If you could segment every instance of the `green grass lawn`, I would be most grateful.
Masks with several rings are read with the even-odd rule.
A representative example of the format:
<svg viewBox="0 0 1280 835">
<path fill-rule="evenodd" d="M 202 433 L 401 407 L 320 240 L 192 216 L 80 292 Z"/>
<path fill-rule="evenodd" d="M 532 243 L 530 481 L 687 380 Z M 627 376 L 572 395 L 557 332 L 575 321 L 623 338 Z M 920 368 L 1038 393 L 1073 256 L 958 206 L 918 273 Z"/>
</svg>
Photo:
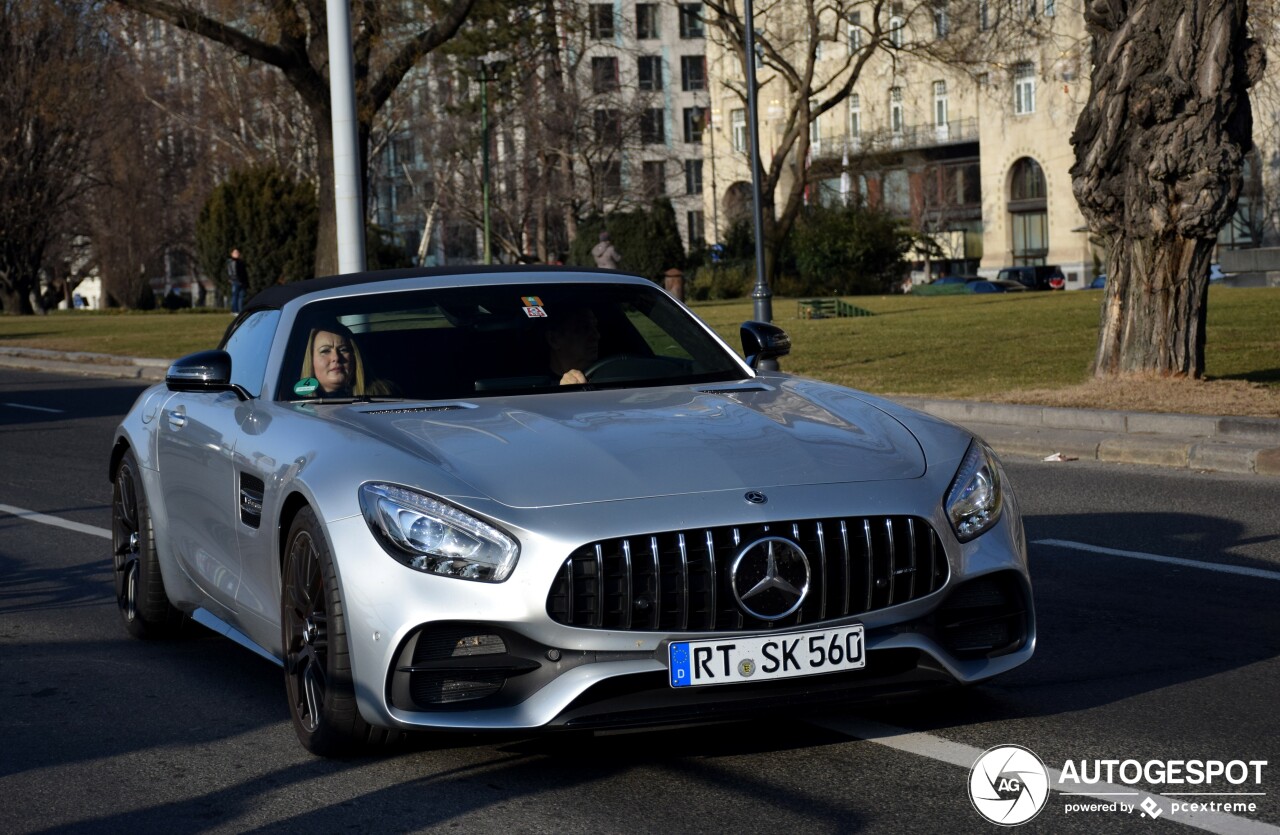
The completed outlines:
<svg viewBox="0 0 1280 835">
<path fill-rule="evenodd" d="M 792 335 L 793 353 L 781 363 L 784 370 L 885 394 L 978 398 L 1017 389 L 1065 387 L 1086 381 L 1096 345 L 1100 292 L 1076 292 L 916 297 L 911 296 L 851 297 L 851 302 L 876 314 L 865 318 L 798 319 L 794 298 L 773 300 L 774 320 Z M 0 317 L 0 345 L 163 358 L 171 358 L 215 346 L 231 319 L 226 313 L 139 313 L 62 311 L 46 316 Z M 1239 289 L 1215 286 L 1210 291 L 1206 370 L 1209 377 L 1246 380 L 1280 389 L 1280 288 Z M 739 347 L 738 325 L 753 315 L 749 300 L 695 304 L 692 308 L 734 346 Z"/>
</svg>

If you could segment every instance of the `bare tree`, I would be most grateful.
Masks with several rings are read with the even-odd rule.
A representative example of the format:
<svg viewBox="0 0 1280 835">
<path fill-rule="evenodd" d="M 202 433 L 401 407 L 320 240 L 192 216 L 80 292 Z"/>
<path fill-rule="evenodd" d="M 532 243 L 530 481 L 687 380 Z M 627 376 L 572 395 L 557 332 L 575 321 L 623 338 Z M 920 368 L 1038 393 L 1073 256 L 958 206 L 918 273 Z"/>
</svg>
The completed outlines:
<svg viewBox="0 0 1280 835">
<path fill-rule="evenodd" d="M 336 209 L 334 201 L 332 112 L 329 81 L 328 28 L 325 0 L 282 0 L 265 5 L 237 0 L 114 0 L 122 6 L 172 24 L 228 47 L 231 51 L 279 69 L 300 96 L 308 112 L 316 139 L 320 211 L 316 274 L 336 273 L 338 269 L 336 246 Z M 435 15 L 429 14 L 435 5 L 399 4 L 360 0 L 352 4 L 353 64 L 362 183 L 367 183 L 370 138 L 374 117 L 406 75 L 425 56 L 450 40 L 466 20 L 476 0 L 455 0 L 442 4 Z M 431 17 L 431 23 L 422 23 L 422 16 Z"/>
<path fill-rule="evenodd" d="M 1241 186 L 1241 162 L 1251 146 L 1252 117 L 1247 89 L 1260 79 L 1265 62 L 1262 48 L 1247 35 L 1246 0 L 1131 0 L 1125 3 L 1087 3 L 1084 16 L 1093 45 L 1092 89 L 1072 138 L 1077 160 L 1071 171 L 1075 194 L 1093 232 L 1104 240 L 1108 253 L 1107 280 L 1094 372 L 1099 378 L 1141 373 L 1198 378 L 1203 375 L 1208 272 L 1217 233 L 1234 211 Z"/>
<path fill-rule="evenodd" d="M 845 102 L 865 75 L 909 61 L 982 71 L 1011 45 L 1036 43 L 1049 34 L 1034 17 L 1009 13 L 1012 3 L 982 0 L 769 0 L 754 4 L 758 99 L 770 102 L 781 127 L 773 142 L 771 154 L 761 153 L 760 187 L 766 276 L 773 277 L 779 249 L 803 207 L 810 182 L 810 125 Z M 743 0 L 705 0 L 708 24 L 735 66 L 721 67 L 720 78 L 747 104 Z M 838 44 L 838 60 L 828 57 Z"/>
<path fill-rule="evenodd" d="M 68 222 L 77 201 L 95 184 L 90 174 L 90 154 L 101 132 L 98 104 L 102 98 L 108 57 L 78 4 L 0 0 L 0 48 L 6 76 L 0 87 L 0 304 L 7 313 L 33 313 L 31 295 L 37 290 L 41 271 L 52 268 L 47 259 L 59 236 L 69 236 Z"/>
</svg>

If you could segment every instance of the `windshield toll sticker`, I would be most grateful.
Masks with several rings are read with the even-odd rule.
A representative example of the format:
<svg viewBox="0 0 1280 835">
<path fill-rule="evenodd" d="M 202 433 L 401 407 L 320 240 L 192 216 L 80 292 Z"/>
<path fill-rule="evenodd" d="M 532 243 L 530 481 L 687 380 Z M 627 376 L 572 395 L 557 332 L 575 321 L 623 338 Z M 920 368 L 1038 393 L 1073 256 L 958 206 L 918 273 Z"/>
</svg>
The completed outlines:
<svg viewBox="0 0 1280 835">
<path fill-rule="evenodd" d="M 300 379 L 293 387 L 293 391 L 297 396 L 307 397 L 314 396 L 319 387 L 318 379 L 312 377 Z"/>
<path fill-rule="evenodd" d="M 529 296 L 521 298 L 525 315 L 529 318 L 548 318 L 546 313 L 542 305 L 542 300 L 536 296 Z"/>
<path fill-rule="evenodd" d="M 542 307 L 542 302 L 540 297 L 535 296 L 521 297 L 522 302 L 525 307 Z"/>
</svg>

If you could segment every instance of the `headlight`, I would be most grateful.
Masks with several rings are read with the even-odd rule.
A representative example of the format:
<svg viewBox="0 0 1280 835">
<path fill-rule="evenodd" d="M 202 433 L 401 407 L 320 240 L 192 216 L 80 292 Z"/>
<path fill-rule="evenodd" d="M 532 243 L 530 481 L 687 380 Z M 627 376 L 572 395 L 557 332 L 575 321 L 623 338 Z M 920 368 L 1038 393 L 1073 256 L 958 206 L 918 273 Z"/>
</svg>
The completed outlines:
<svg viewBox="0 0 1280 835">
<path fill-rule="evenodd" d="M 390 554 L 405 565 L 427 573 L 492 583 L 502 582 L 512 573 L 520 549 L 513 539 L 498 529 L 452 506 L 417 492 L 389 484 L 368 483 L 361 486 L 359 498 L 365 520 Z"/>
<path fill-rule="evenodd" d="M 992 451 L 983 443 L 975 439 L 970 445 L 947 493 L 945 508 L 959 541 L 966 542 L 973 539 L 994 525 L 999 518 L 1002 504 L 1002 488 L 1000 471 Z"/>
</svg>

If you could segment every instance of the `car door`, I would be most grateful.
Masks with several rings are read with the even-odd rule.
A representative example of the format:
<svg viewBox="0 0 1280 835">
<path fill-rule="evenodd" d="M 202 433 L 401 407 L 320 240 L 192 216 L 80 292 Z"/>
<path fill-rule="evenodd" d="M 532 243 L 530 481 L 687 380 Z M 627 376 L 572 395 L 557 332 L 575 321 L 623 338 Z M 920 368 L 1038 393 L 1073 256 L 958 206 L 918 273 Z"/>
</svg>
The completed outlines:
<svg viewBox="0 0 1280 835">
<path fill-rule="evenodd" d="M 163 498 L 169 522 L 171 548 L 178 563 L 206 595 L 216 616 L 226 619 L 234 615 L 241 571 L 236 529 L 240 496 L 237 454 L 243 435 L 243 402 L 237 392 L 186 392 L 171 397 L 163 408 L 158 431 L 157 461 L 165 487 Z M 223 346 L 232 357 L 232 380 L 254 396 L 261 392 L 263 372 L 278 311 L 258 311 L 241 320 Z"/>
</svg>

